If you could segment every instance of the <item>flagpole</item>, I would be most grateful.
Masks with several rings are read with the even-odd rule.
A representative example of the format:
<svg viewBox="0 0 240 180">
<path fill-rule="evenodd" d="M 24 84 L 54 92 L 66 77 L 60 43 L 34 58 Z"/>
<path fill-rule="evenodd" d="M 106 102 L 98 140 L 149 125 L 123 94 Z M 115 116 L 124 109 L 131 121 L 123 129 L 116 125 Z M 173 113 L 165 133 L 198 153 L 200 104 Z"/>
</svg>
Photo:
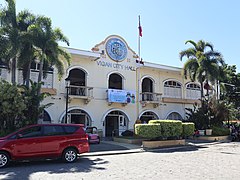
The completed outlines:
<svg viewBox="0 0 240 180">
<path fill-rule="evenodd" d="M 140 110 L 139 108 L 140 106 L 140 82 L 139 78 L 140 74 L 139 70 L 140 66 L 139 65 L 141 61 L 140 50 L 140 39 L 142 34 L 141 34 L 142 32 L 140 31 L 142 31 L 140 23 L 140 15 L 138 16 L 139 20 L 138 33 L 138 59 L 139 57 L 136 70 L 136 76 L 137 86 L 136 84 L 137 88 L 136 86 L 137 90 L 137 97 L 138 95 L 137 102 L 137 120 L 140 120 L 139 114 Z"/>
<path fill-rule="evenodd" d="M 140 15 L 138 16 L 139 18 L 139 25 L 138 29 L 139 27 L 138 40 L 138 49 L 139 61 L 141 61 L 140 48 L 140 40 L 141 34 L 140 34 L 142 30 L 141 31 L 140 19 Z"/>
</svg>

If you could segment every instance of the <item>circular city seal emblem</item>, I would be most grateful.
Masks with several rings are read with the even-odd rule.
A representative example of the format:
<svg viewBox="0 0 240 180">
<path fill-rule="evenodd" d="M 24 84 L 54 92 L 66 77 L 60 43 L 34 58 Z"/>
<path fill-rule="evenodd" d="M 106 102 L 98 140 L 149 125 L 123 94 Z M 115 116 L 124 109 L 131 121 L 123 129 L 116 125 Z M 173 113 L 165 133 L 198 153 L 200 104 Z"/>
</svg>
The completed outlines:
<svg viewBox="0 0 240 180">
<path fill-rule="evenodd" d="M 112 60 L 117 61 L 123 61 L 127 56 L 127 48 L 124 42 L 121 40 L 117 38 L 112 38 L 108 40 L 106 44 L 106 50 L 108 55 Z"/>
</svg>

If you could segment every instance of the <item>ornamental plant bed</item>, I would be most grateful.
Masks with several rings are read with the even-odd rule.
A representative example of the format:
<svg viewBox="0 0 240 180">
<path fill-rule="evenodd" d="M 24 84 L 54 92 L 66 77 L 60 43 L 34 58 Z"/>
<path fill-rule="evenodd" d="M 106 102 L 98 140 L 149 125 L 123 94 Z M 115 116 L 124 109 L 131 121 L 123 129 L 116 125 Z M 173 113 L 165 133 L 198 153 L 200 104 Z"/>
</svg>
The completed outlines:
<svg viewBox="0 0 240 180">
<path fill-rule="evenodd" d="M 142 141 L 142 144 L 144 148 L 153 148 L 166 147 L 173 146 L 184 145 L 186 144 L 185 139 L 182 139 L 178 140 L 162 140 L 158 141 L 154 140 L 146 140 Z"/>
</svg>

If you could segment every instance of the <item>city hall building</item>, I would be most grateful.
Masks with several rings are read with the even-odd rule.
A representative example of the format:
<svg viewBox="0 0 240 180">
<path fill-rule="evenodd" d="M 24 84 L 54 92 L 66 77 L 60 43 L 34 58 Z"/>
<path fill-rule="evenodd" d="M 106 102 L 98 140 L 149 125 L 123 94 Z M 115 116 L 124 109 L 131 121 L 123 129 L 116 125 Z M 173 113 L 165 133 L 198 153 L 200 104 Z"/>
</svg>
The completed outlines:
<svg viewBox="0 0 240 180">
<path fill-rule="evenodd" d="M 39 121 L 39 123 L 81 123 L 87 126 L 96 126 L 104 137 L 115 135 L 119 135 L 126 130 L 133 130 L 136 120 L 140 120 L 143 124 L 152 119 L 175 119 L 184 120 L 186 116 L 185 108 L 189 107 L 192 108 L 194 103 L 199 102 L 200 96 L 200 84 L 184 79 L 181 73 L 182 69 L 180 68 L 162 65 L 149 62 L 139 62 L 139 57 L 129 46 L 125 40 L 121 37 L 116 35 L 112 35 L 93 47 L 91 51 L 68 48 L 66 49 L 71 55 L 71 66 L 65 65 L 65 76 L 59 81 L 56 69 L 52 68 L 47 72 L 47 76 L 43 81 L 42 92 L 49 92 L 52 96 L 46 98 L 42 104 L 51 103 L 55 103 L 44 110 L 44 118 Z M 11 75 L 3 64 L 0 72 L 1 78 L 10 82 Z M 31 80 L 37 80 L 38 70 L 37 64 L 33 64 L 31 70 Z M 21 70 L 17 70 L 17 79 L 18 83 L 22 84 L 22 74 Z"/>
</svg>

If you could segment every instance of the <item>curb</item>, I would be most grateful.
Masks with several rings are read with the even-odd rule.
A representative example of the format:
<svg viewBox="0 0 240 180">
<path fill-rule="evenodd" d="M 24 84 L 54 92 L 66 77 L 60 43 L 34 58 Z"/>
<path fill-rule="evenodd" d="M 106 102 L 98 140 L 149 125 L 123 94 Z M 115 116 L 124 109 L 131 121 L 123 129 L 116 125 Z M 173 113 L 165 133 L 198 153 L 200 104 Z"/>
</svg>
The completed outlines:
<svg viewBox="0 0 240 180">
<path fill-rule="evenodd" d="M 222 143 L 226 143 L 226 141 L 216 141 L 218 142 L 205 143 L 201 143 L 197 144 L 189 142 L 184 145 L 180 146 L 166 147 L 150 149 L 146 148 L 141 148 L 143 147 L 136 149 L 122 150 L 110 151 L 106 151 L 92 152 L 81 154 L 80 153 L 80 157 L 87 157 L 98 156 L 113 155 L 130 154 L 135 153 L 152 152 L 157 152 L 166 151 L 175 150 L 194 147 L 205 147 L 209 145 L 213 145 Z"/>
<path fill-rule="evenodd" d="M 141 147 L 140 149 L 130 150 L 110 151 L 105 151 L 85 153 L 79 156 L 83 157 L 98 156 L 113 155 L 127 154 L 136 153 L 140 153 L 145 152 Z"/>
</svg>

